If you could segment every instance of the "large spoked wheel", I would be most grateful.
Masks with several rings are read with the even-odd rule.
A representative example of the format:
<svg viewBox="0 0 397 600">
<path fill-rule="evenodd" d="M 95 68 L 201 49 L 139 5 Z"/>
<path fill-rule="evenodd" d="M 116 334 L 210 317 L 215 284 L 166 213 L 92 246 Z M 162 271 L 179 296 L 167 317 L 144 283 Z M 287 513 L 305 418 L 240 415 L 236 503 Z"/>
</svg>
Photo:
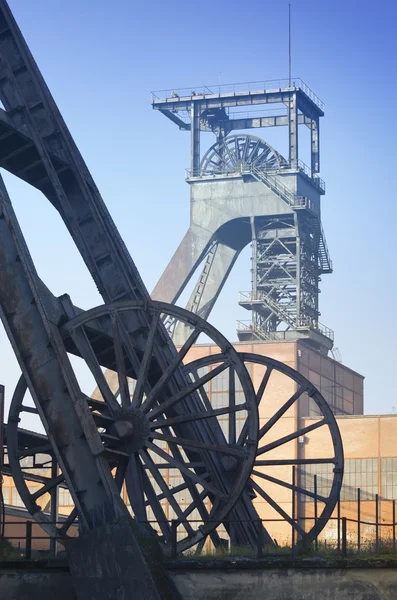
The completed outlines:
<svg viewBox="0 0 397 600">
<path fill-rule="evenodd" d="M 258 410 L 252 383 L 244 364 L 228 341 L 208 323 L 184 309 L 160 302 L 140 303 L 125 302 L 97 307 L 72 318 L 61 330 L 66 349 L 84 359 L 97 386 L 94 396 L 90 397 L 91 387 L 85 396 L 117 484 L 136 520 L 142 523 L 151 522 L 166 547 L 171 545 L 173 533 L 171 519 L 177 529 L 178 551 L 184 551 L 210 534 L 215 544 L 220 542 L 214 529 L 230 511 L 246 486 L 255 459 L 258 427 Z M 34 448 L 25 448 L 17 424 L 25 425 L 24 419 L 36 410 L 25 396 L 26 386 L 22 380 L 12 400 L 8 430 L 8 451 L 10 464 L 18 490 L 29 512 L 54 535 L 65 535 L 67 531 L 52 528 L 38 503 L 40 498 L 58 486 L 65 486 L 61 472 L 47 477 L 46 482 L 31 494 L 27 485 L 26 457 L 50 451 L 48 440 Z M 193 380 L 184 371 L 185 356 L 202 334 L 220 349 L 217 367 Z M 164 344 L 173 346 L 162 325 L 164 318 L 172 318 L 190 326 L 192 333 L 169 365 L 162 364 Z M 199 392 L 220 376 L 229 381 L 229 391 L 215 409 Z M 224 430 L 224 419 L 237 413 L 245 428 L 244 443 L 239 445 Z M 126 332 L 125 323 L 142 322 L 139 346 Z M 84 394 L 84 384 L 91 386 L 92 378 L 80 377 L 79 384 Z M 78 514 L 72 511 L 67 526 Z M 103 368 L 110 369 L 105 377 Z M 236 386 L 240 391 L 237 399 Z M 72 497 L 77 492 L 71 489 Z"/>
<path fill-rule="evenodd" d="M 238 353 L 249 370 L 255 387 L 260 419 L 259 440 L 253 470 L 248 483 L 254 494 L 253 504 L 260 518 L 284 520 L 284 526 L 277 522 L 263 522 L 269 531 L 271 540 L 283 534 L 287 539 L 293 527 L 299 540 L 304 544 L 310 544 L 326 525 L 336 506 L 343 479 L 343 446 L 338 426 L 329 405 L 319 391 L 303 376 L 293 369 L 278 361 L 261 355 L 249 353 Z M 189 364 L 186 368 L 194 380 L 202 370 L 216 370 L 220 356 L 213 355 L 201 358 Z M 244 424 L 240 424 L 236 413 L 229 415 L 229 431 L 240 430 L 236 440 L 237 445 L 242 446 L 248 432 Z M 310 456 L 310 438 L 314 435 L 321 435 L 323 455 Z M 313 523 L 315 494 L 314 474 L 322 472 L 318 478 L 317 493 L 317 522 Z M 302 424 L 301 414 L 307 415 L 309 401 L 316 418 Z M 293 516 L 292 505 L 293 492 L 295 508 Z M 210 398 L 216 398 L 211 389 Z M 302 510 L 302 506 L 308 506 L 307 510 Z"/>
<path fill-rule="evenodd" d="M 230 135 L 211 146 L 204 156 L 201 162 L 200 169 L 202 175 L 214 175 L 240 172 L 242 168 L 249 166 L 259 169 L 278 169 L 288 164 L 286 160 L 273 148 L 265 141 L 255 136 L 240 133 L 235 135 Z"/>
</svg>

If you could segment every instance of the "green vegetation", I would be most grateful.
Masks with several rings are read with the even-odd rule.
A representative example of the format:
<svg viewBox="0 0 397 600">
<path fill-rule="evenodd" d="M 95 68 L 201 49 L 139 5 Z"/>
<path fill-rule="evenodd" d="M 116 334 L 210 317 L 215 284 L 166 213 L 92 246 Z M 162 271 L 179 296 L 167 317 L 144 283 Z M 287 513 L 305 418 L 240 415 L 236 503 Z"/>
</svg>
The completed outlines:
<svg viewBox="0 0 397 600">
<path fill-rule="evenodd" d="M 13 560 L 20 559 L 21 557 L 20 553 L 14 548 L 9 540 L 5 538 L 1 538 L 0 541 L 0 559 L 1 561 L 8 560 Z"/>
<path fill-rule="evenodd" d="M 343 557 L 341 550 L 338 550 L 336 545 L 328 543 L 324 541 L 318 541 L 317 549 L 314 544 L 307 548 L 297 545 L 294 555 L 296 559 L 324 559 L 328 561 L 340 561 L 342 560 L 350 562 L 363 561 L 373 562 L 384 561 L 397 561 L 397 549 L 394 545 L 392 539 L 379 540 L 378 545 L 372 540 L 362 540 L 359 553 L 356 545 L 348 544 L 346 557 Z M 257 551 L 249 546 L 236 546 L 231 548 L 214 548 L 198 552 L 194 549 L 190 549 L 177 558 L 183 560 L 197 560 L 201 561 L 242 559 L 257 558 Z M 268 546 L 262 548 L 262 559 L 292 559 L 292 549 L 290 545 L 286 544 L 278 547 Z"/>
</svg>

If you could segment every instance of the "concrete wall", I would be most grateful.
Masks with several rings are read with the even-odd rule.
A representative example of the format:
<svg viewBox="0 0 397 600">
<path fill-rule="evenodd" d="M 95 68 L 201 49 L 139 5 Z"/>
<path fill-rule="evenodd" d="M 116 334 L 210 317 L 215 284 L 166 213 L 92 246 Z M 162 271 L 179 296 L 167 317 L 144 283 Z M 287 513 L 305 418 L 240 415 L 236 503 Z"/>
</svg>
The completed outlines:
<svg viewBox="0 0 397 600">
<path fill-rule="evenodd" d="M 67 569 L 62 572 L 54 569 L 45 571 L 37 569 L 30 570 L 12 569 L 0 569 L 0 600 L 75 600 L 75 596 L 70 575 Z"/>
<path fill-rule="evenodd" d="M 331 600 L 394 600 L 397 596 L 397 572 L 392 569 L 369 570 L 359 569 L 268 569 L 264 570 L 236 570 L 226 571 L 206 570 L 174 573 L 174 579 L 180 592 L 185 600 L 257 600 L 266 598 L 266 600 Z"/>
<path fill-rule="evenodd" d="M 360 568 L 298 568 L 234 569 L 228 568 L 216 569 L 180 569 L 172 571 L 172 576 L 184 600 L 259 600 L 263 598 L 267 600 L 340 600 L 394 600 L 397 595 L 397 571 L 395 567 L 366 569 Z M 24 571 L 8 569 L 0 571 L 0 600 L 75 600 L 70 576 L 67 571 L 53 570 L 48 571 L 30 570 Z"/>
</svg>

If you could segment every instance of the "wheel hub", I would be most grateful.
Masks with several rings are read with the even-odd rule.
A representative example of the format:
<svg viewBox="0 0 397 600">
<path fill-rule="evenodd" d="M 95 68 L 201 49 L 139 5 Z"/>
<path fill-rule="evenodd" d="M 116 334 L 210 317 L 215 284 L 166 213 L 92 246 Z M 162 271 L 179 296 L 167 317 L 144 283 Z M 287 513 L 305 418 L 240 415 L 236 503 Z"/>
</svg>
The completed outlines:
<svg viewBox="0 0 397 600">
<path fill-rule="evenodd" d="M 133 453 L 146 446 L 149 438 L 150 430 L 149 421 L 145 413 L 140 409 L 133 407 L 130 407 L 121 409 L 115 417 L 115 428 L 126 449 L 129 453 Z"/>
</svg>

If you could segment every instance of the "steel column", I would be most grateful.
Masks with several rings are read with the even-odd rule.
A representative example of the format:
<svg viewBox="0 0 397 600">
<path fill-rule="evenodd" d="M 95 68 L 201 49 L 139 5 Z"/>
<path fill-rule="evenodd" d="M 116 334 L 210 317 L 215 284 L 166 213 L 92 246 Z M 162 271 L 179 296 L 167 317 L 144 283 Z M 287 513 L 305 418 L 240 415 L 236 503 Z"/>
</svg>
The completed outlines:
<svg viewBox="0 0 397 600">
<path fill-rule="evenodd" d="M 296 92 L 291 92 L 289 100 L 288 110 L 289 128 L 289 161 L 292 168 L 297 168 L 298 164 L 298 117 L 297 96 Z"/>
<path fill-rule="evenodd" d="M 191 167 L 191 172 L 194 177 L 199 175 L 200 163 L 200 107 L 199 103 L 193 101 L 190 108 L 191 116 L 191 162 L 190 169 Z"/>
<path fill-rule="evenodd" d="M 319 117 L 311 120 L 311 166 L 312 174 L 319 173 L 320 169 L 320 148 Z"/>
</svg>

